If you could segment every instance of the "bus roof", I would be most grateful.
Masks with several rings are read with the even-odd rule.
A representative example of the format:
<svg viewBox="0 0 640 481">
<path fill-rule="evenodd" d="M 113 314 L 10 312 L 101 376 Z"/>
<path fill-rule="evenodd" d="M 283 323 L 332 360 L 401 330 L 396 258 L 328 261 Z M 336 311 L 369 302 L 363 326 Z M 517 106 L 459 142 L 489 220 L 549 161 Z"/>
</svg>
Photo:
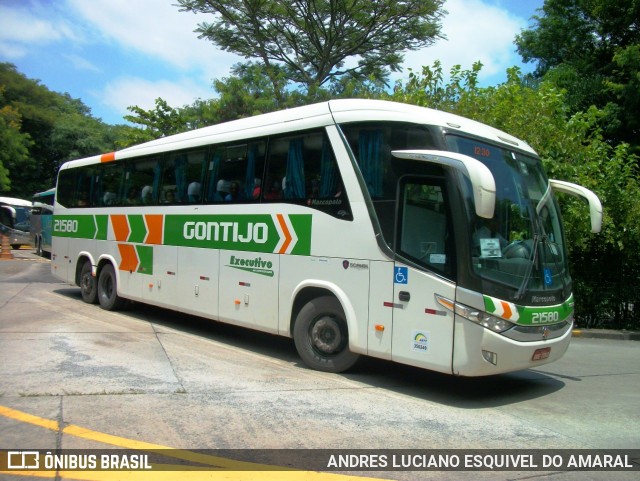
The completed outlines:
<svg viewBox="0 0 640 481">
<path fill-rule="evenodd" d="M 0 204 L 7 205 L 25 207 L 31 207 L 33 202 L 22 199 L 7 197 L 0 197 Z"/>
<path fill-rule="evenodd" d="M 357 99 L 338 99 L 264 114 L 214 125 L 150 141 L 109 154 L 71 161 L 73 165 L 82 165 L 101 161 L 121 159 L 179 149 L 197 147 L 213 143 L 229 142 L 249 138 L 320 127 L 344 122 L 386 120 L 400 121 L 439 126 L 450 130 L 481 137 L 510 148 L 514 147 L 535 154 L 532 148 L 523 141 L 492 127 L 460 116 L 437 110 L 402 103 L 379 100 Z M 286 123 L 288 128 L 282 128 Z"/>
</svg>

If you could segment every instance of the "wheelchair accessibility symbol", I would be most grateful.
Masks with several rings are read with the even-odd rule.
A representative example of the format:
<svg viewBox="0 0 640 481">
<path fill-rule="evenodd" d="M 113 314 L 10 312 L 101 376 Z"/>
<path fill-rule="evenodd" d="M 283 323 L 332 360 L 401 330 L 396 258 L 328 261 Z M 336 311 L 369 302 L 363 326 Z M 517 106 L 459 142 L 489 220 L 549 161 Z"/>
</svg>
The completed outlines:
<svg viewBox="0 0 640 481">
<path fill-rule="evenodd" d="M 406 267 L 395 267 L 394 272 L 394 283 L 399 284 L 408 284 L 408 268 Z"/>
</svg>

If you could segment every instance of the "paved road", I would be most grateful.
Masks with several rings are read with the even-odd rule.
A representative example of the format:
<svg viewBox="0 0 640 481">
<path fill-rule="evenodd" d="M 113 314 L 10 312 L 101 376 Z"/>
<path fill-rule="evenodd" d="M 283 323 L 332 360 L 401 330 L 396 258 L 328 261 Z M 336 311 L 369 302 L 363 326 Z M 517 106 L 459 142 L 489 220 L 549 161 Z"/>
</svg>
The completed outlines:
<svg viewBox="0 0 640 481">
<path fill-rule="evenodd" d="M 183 449 L 281 448 L 376 449 L 507 449 L 640 449 L 640 342 L 581 338 L 574 339 L 566 356 L 558 362 L 537 369 L 488 378 L 462 379 L 370 359 L 362 361 L 349 373 L 337 375 L 309 371 L 299 360 L 292 341 L 146 306 L 114 314 L 83 303 L 78 289 L 58 282 L 50 275 L 48 262 L 20 252 L 22 259 L 0 263 L 0 447 L 32 449 L 126 447 L 138 442 Z M 368 472 L 360 475 L 392 479 L 528 479 L 532 477 L 551 480 L 636 479 L 638 473 L 559 472 Z M 0 479 L 26 479 L 1 474 Z M 310 473 L 297 479 L 315 479 Z M 255 473 L 242 479 L 257 479 Z"/>
</svg>

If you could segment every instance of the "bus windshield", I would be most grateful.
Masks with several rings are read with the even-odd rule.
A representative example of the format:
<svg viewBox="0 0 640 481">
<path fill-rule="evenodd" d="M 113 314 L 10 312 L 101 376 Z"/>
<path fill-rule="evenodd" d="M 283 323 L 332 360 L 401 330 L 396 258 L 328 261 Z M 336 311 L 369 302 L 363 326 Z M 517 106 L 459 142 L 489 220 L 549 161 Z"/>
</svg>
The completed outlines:
<svg viewBox="0 0 640 481">
<path fill-rule="evenodd" d="M 496 185 L 496 201 L 494 217 L 490 219 L 473 218 L 471 244 L 473 271 L 486 283 L 494 284 L 490 290 L 516 301 L 521 300 L 526 292 L 543 299 L 546 294 L 566 288 L 570 282 L 567 266 L 564 237 L 558 207 L 539 159 L 479 141 L 450 134 L 446 139 L 450 150 L 474 157 L 487 166 L 493 174 Z M 550 302 L 554 296 L 547 296 Z"/>
</svg>

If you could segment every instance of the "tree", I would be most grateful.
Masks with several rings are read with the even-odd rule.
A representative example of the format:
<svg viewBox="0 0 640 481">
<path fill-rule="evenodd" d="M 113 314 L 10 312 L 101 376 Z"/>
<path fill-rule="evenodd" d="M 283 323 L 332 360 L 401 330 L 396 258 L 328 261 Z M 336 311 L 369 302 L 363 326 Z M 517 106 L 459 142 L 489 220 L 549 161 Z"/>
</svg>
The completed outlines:
<svg viewBox="0 0 640 481">
<path fill-rule="evenodd" d="M 180 110 L 172 107 L 162 98 L 155 99 L 155 109 L 145 110 L 138 106 L 129 106 L 128 109 L 133 115 L 127 115 L 123 118 L 132 123 L 140 125 L 142 127 L 124 129 L 124 137 L 117 141 L 118 147 L 126 147 L 163 137 L 183 132 L 188 130 L 185 119 Z"/>
<path fill-rule="evenodd" d="M 281 109 L 291 106 L 287 99 L 291 97 L 291 92 L 284 91 L 277 94 L 274 90 L 274 85 L 270 82 L 270 78 L 262 65 L 255 63 L 236 64 L 232 69 L 231 76 L 214 81 L 213 86 L 218 95 L 216 100 L 217 122 L 222 122 L 274 111 L 279 109 L 275 99 L 279 96 Z M 278 82 L 284 82 L 284 78 L 280 77 Z"/>
<path fill-rule="evenodd" d="M 64 161 L 79 157 L 83 157 L 113 150 L 115 130 L 110 126 L 91 116 L 90 109 L 78 99 L 73 99 L 67 94 L 62 94 L 51 91 L 36 80 L 29 79 L 17 71 L 14 65 L 7 63 L 0 63 L 0 133 L 0 143 L 3 149 L 0 158 L 11 186 L 11 195 L 29 199 L 33 193 L 47 189 L 54 185 L 59 167 Z"/>
<path fill-rule="evenodd" d="M 294 0 L 287 2 L 276 0 L 178 0 L 181 10 L 215 15 L 215 21 L 201 23 L 195 32 L 223 49 L 260 62 L 272 83 L 276 98 L 279 103 L 283 100 L 285 80 L 301 84 L 311 92 L 334 78 L 346 75 L 361 79 L 369 78 L 386 79 L 390 71 L 400 71 L 404 51 L 418 49 L 432 44 L 440 35 L 440 19 L 444 12 L 442 8 L 443 0 Z"/>
<path fill-rule="evenodd" d="M 593 104 L 607 113 L 602 122 L 606 136 L 614 142 L 623 141 L 639 147 L 640 125 L 637 114 L 638 104 L 638 77 L 640 73 L 638 54 L 640 43 L 640 0 L 620 0 L 613 2 L 606 0 L 546 0 L 542 10 L 542 15 L 533 17 L 534 25 L 516 38 L 518 51 L 526 62 L 537 62 L 536 77 L 551 80 L 567 92 L 566 102 L 572 112 L 585 111 Z M 627 94 L 631 94 L 632 101 L 628 101 Z"/>
<path fill-rule="evenodd" d="M 21 120 L 18 112 L 10 106 L 5 106 L 0 109 L 0 144 L 2 147 L 0 150 L 0 192 L 7 192 L 11 190 L 10 169 L 15 165 L 26 164 L 29 159 L 28 150 L 32 143 L 28 134 L 21 133 Z M 2 93 L 3 89 L 0 85 L 0 100 L 2 97 Z"/>
</svg>

